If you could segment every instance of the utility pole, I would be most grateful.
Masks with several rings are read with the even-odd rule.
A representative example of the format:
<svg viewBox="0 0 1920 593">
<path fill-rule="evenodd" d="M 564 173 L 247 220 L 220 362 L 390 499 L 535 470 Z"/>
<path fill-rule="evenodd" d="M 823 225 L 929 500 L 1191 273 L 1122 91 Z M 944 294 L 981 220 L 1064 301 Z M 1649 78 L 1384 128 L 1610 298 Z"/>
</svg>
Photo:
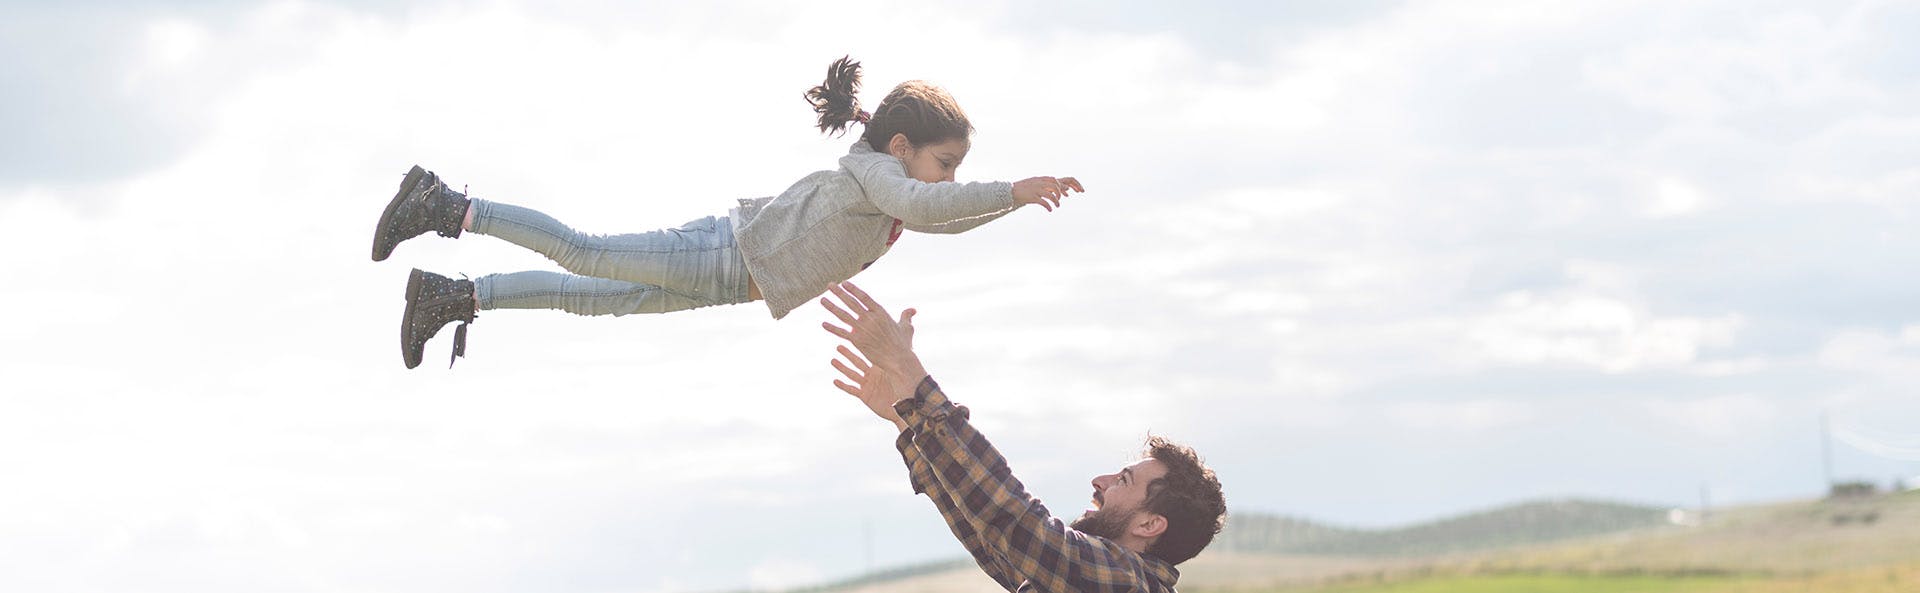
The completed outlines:
<svg viewBox="0 0 1920 593">
<path fill-rule="evenodd" d="M 1823 495 L 1831 495 L 1834 483 L 1833 472 L 1833 465 L 1830 428 L 1830 419 L 1828 413 L 1823 410 L 1821 414 L 1821 439 L 1823 463 L 1823 474 L 1826 491 Z"/>
<path fill-rule="evenodd" d="M 1710 511 L 1709 488 L 1707 483 L 1703 482 L 1700 488 L 1700 502 L 1699 523 L 1704 526 L 1709 519 Z"/>
</svg>

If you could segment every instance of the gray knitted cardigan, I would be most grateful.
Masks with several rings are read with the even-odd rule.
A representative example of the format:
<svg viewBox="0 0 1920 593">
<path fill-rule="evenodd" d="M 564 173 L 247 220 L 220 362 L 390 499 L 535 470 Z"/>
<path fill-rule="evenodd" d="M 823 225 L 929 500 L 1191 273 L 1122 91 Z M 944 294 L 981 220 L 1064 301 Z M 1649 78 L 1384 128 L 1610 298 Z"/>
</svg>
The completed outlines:
<svg viewBox="0 0 1920 593">
<path fill-rule="evenodd" d="M 1016 210 L 1010 182 L 926 183 L 908 177 L 904 162 L 890 154 L 873 151 L 865 141 L 856 141 L 847 154 L 839 159 L 839 170 L 815 172 L 800 180 L 777 197 L 742 200 L 730 213 L 737 242 L 748 270 L 776 320 L 826 291 L 831 283 L 849 279 L 889 251 L 896 218 L 906 230 L 930 233 L 960 233 Z"/>
</svg>

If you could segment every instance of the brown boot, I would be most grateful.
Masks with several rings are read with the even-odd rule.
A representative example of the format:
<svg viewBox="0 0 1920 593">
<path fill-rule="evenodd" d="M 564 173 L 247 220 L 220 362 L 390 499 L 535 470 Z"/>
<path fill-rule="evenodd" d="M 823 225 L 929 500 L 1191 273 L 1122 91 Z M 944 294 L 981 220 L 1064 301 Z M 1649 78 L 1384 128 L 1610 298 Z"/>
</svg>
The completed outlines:
<svg viewBox="0 0 1920 593">
<path fill-rule="evenodd" d="M 462 232 L 462 226 L 470 201 L 465 195 L 447 188 L 436 175 L 416 165 L 407 174 L 394 197 L 384 211 L 376 227 L 372 255 L 373 261 L 382 261 L 388 258 L 398 243 L 433 230 L 444 237 L 457 238 Z"/>
<path fill-rule="evenodd" d="M 413 268 L 406 289 L 407 305 L 403 316 L 402 331 L 403 359 L 407 368 L 412 369 L 421 363 L 425 344 L 447 323 L 461 322 L 455 333 L 450 368 L 456 358 L 464 356 L 467 325 L 476 318 L 475 287 L 471 280 L 457 280 Z"/>
</svg>

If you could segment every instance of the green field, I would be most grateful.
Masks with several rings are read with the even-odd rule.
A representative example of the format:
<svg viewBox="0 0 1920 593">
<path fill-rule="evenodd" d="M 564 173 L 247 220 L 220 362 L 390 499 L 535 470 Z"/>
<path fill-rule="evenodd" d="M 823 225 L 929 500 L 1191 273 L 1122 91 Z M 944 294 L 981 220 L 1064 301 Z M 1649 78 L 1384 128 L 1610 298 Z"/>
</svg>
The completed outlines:
<svg viewBox="0 0 1920 593">
<path fill-rule="evenodd" d="M 1220 589 L 1242 593 L 1791 593 L 1809 592 L 1830 593 L 1912 593 L 1920 590 L 1920 562 L 1800 576 L 1770 577 L 1606 575 L 1556 574 L 1501 575 L 1463 575 L 1405 578 L 1379 583 L 1334 584 L 1308 588 Z"/>
<path fill-rule="evenodd" d="M 1728 577 L 1581 576 L 1577 575 L 1487 575 L 1431 578 L 1390 583 L 1336 586 L 1311 590 L 1321 593 L 1719 593 L 1738 581 Z"/>
<path fill-rule="evenodd" d="M 1620 531 L 1565 538 L 1623 510 L 1609 506 L 1529 504 L 1401 529 L 1373 532 L 1320 528 L 1304 522 L 1276 520 L 1239 534 L 1242 543 L 1277 543 L 1280 552 L 1251 545 L 1210 550 L 1181 566 L 1180 591 L 1195 593 L 1920 593 L 1920 492 L 1866 498 L 1804 501 L 1718 509 L 1705 524 L 1640 526 Z M 822 593 L 990 593 L 1001 589 L 968 562 L 953 562 L 888 573 L 813 589 Z"/>
</svg>

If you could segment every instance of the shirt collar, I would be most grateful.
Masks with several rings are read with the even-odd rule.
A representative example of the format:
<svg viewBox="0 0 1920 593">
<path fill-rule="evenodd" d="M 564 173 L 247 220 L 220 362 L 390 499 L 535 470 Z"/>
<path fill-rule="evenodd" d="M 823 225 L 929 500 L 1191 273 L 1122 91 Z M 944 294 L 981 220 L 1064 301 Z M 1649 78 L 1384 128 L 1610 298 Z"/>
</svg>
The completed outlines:
<svg viewBox="0 0 1920 593">
<path fill-rule="evenodd" d="M 1148 554 L 1139 554 L 1143 564 L 1149 575 L 1171 588 L 1175 585 L 1179 577 L 1179 570 L 1172 565 L 1158 558 Z"/>
</svg>

